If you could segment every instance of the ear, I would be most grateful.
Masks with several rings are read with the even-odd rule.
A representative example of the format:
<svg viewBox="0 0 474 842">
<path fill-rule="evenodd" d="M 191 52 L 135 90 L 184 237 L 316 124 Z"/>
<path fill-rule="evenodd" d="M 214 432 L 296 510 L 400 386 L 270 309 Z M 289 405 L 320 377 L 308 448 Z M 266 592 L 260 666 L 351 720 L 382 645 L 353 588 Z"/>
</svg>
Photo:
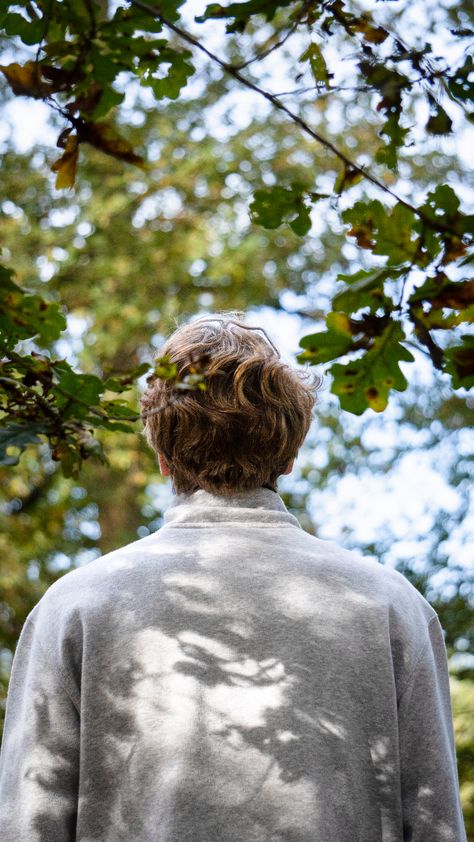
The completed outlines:
<svg viewBox="0 0 474 842">
<path fill-rule="evenodd" d="M 294 458 L 288 465 L 284 472 L 283 471 L 283 475 L 288 475 L 292 472 L 294 465 L 294 460 L 295 462 Z"/>
<path fill-rule="evenodd" d="M 160 471 L 163 476 L 170 476 L 170 471 L 166 462 L 164 458 L 161 454 L 158 454 L 158 459 L 159 463 Z"/>
</svg>

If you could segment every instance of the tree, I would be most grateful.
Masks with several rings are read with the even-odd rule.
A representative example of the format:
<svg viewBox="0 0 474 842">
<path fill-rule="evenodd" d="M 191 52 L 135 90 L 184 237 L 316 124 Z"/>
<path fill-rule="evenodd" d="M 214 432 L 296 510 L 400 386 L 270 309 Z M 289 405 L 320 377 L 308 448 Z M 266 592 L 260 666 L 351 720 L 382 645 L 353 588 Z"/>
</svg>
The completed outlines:
<svg viewBox="0 0 474 842">
<path fill-rule="evenodd" d="M 309 173 L 317 173 L 319 192 L 329 192 L 336 176 L 333 158 L 278 111 L 259 111 L 244 123 L 231 114 L 217 122 L 212 112 L 231 100 L 236 84 L 230 76 L 199 67 L 200 88 L 190 96 L 154 101 L 134 97 L 130 108 L 115 112 L 116 128 L 151 166 L 144 172 L 82 142 L 79 174 L 74 192 L 54 189 L 48 169 L 57 154 L 53 148 L 20 154 L 12 140 L 3 160 L 4 215 L 3 231 L 6 261 L 15 266 L 17 285 L 53 307 L 49 314 L 68 323 L 57 340 L 37 334 L 14 345 L 15 354 L 38 363 L 40 353 L 56 387 L 60 383 L 51 361 L 67 359 L 81 400 L 85 385 L 117 380 L 123 392 L 103 391 L 95 408 L 119 415 L 106 401 L 123 400 L 124 415 L 139 416 L 135 409 L 141 381 L 129 373 L 143 365 L 143 378 L 153 367 L 152 356 L 177 320 L 200 309 L 239 308 L 263 305 L 300 312 L 307 333 L 331 311 L 333 298 L 347 282 L 334 282 L 337 275 L 370 268 L 371 255 L 348 242 L 339 216 L 352 195 L 362 200 L 362 181 L 342 193 L 338 201 L 319 199 L 312 213 L 313 227 L 303 238 L 286 223 L 270 229 L 250 222 L 247 208 L 257 190 L 306 182 Z M 44 434 L 37 431 L 38 443 L 27 445 L 13 472 L 7 464 L 1 471 L 7 499 L 1 512 L 3 563 L 0 579 L 0 665 L 5 689 L 12 653 L 25 617 L 51 582 L 68 570 L 159 527 L 163 502 L 157 469 L 138 432 L 136 422 L 112 421 L 99 429 L 92 414 L 77 416 L 73 390 L 68 419 L 79 426 L 49 448 Z M 386 412 L 356 417 L 321 398 L 315 430 L 294 486 L 284 488 L 285 501 L 318 534 L 324 530 L 324 516 L 307 512 L 310 497 L 337 494 L 338 481 L 350 472 L 363 485 L 367 473 L 386 478 L 411 447 L 415 453 L 430 453 L 440 472 L 459 489 L 460 504 L 454 511 L 432 509 L 433 524 L 424 563 L 396 555 L 397 538 L 389 526 L 365 545 L 346 529 L 340 539 L 387 563 L 394 562 L 435 605 L 446 631 L 449 655 L 463 653 L 471 624 L 471 586 L 465 569 L 457 569 L 444 546 L 446 534 L 455 535 L 465 522 L 471 466 L 463 442 L 469 426 L 469 400 L 450 391 L 447 377 L 437 369 L 431 386 L 417 386 L 413 376 L 404 395 L 394 395 Z M 323 127 L 335 122 L 332 139 L 347 156 L 374 156 L 381 142 L 377 135 L 379 116 L 366 92 L 326 92 L 300 107 Z M 437 145 L 402 154 L 402 170 L 410 203 L 440 181 L 457 185 L 461 166 L 453 148 Z M 90 459 L 79 465 L 78 436 L 88 428 L 110 464 Z M 390 420 L 392 408 L 397 414 L 397 442 L 388 452 L 372 442 L 372 433 Z M 469 737 L 462 742 L 463 779 L 468 797 Z M 411 334 L 405 342 L 418 360 L 428 358 Z M 231 37 L 228 49 L 232 62 L 244 61 Z M 44 310 L 31 304 L 24 320 L 40 318 Z M 43 418 L 32 394 L 32 423 Z M 44 398 L 42 381 L 33 381 L 28 387 Z M 438 581 L 440 572 L 450 576 L 449 591 Z M 53 110 L 52 119 L 58 133 L 64 128 L 60 118 Z M 423 443 L 408 445 L 408 429 Z M 469 688 L 469 671 L 463 671 L 461 685 Z M 278 56 L 293 42 L 289 41 L 270 55 Z M 384 173 L 394 186 L 395 174 Z"/>
<path fill-rule="evenodd" d="M 196 35 L 185 27 L 179 2 L 167 2 L 158 9 L 138 0 L 117 4 L 113 11 L 90 0 L 17 4 L 0 19 L 8 39 L 20 39 L 26 52 L 24 60 L 1 66 L 12 93 L 46 101 L 60 120 L 58 144 L 64 151 L 52 165 L 58 190 L 74 186 L 80 148 L 91 148 L 149 173 L 151 162 L 134 143 L 124 115 L 113 117 L 126 96 L 120 74 L 137 81 L 158 103 L 174 99 L 189 104 L 186 85 L 196 74 L 209 102 L 223 78 L 252 92 L 275 111 L 288 139 L 308 140 L 331 167 L 319 166 L 315 173 L 300 168 L 300 177 L 273 178 L 267 186 L 255 185 L 249 205 L 252 222 L 271 231 L 287 225 L 297 238 L 307 236 L 315 214 L 334 210 L 360 248 L 374 256 L 356 271 L 337 274 L 342 286 L 332 297 L 324 314 L 325 329 L 304 337 L 299 361 L 329 365 L 333 389 L 343 409 L 356 414 L 386 409 L 390 390 L 405 390 L 407 382 L 399 363 L 414 361 L 411 346 L 425 350 L 435 367 L 451 377 L 454 388 L 469 388 L 474 379 L 472 337 L 456 331 L 472 319 L 473 281 L 466 277 L 474 218 L 463 212 L 452 184 L 424 182 L 421 198 L 404 197 L 397 189 L 396 173 L 411 157 L 421 110 L 425 107 L 423 142 L 452 134 L 454 123 L 472 119 L 472 57 L 452 65 L 435 56 L 427 43 L 410 47 L 391 27 L 391 13 L 381 12 L 378 20 L 339 1 L 317 3 L 270 3 L 258 0 L 228 6 L 210 5 L 197 21 Z M 5 362 L 1 384 L 4 392 L 3 460 L 14 465 L 19 451 L 46 438 L 66 472 L 77 472 L 83 457 L 102 454 L 93 432 L 99 428 L 130 430 L 138 416 L 122 397 L 132 381 L 143 373 L 143 368 L 131 368 L 107 379 L 75 371 L 63 360 L 54 360 L 40 352 L 17 353 L 17 340 L 56 341 L 65 323 L 57 304 L 25 293 L 4 270 L 2 308 Z M 307 115 L 313 104 L 336 94 L 343 98 L 346 87 L 370 115 L 364 153 L 350 149 L 323 132 Z M 285 69 L 301 82 L 304 99 L 289 108 L 285 92 L 270 92 L 263 80 L 269 64 L 292 43 L 299 58 Z M 223 58 L 206 47 L 200 32 L 206 23 L 227 20 Z M 464 41 L 471 35 L 462 9 L 445 14 L 457 17 L 454 38 Z M 355 49 L 357 54 L 341 82 L 339 57 Z M 192 370 L 185 388 L 205 386 L 205 373 Z M 158 361 L 160 375 L 174 377 L 166 361 Z M 340 168 L 329 185 L 327 169 Z M 221 84 L 221 101 L 229 89 Z M 208 59 L 207 75 L 200 57 Z M 358 199 L 350 206 L 349 193 Z"/>
</svg>

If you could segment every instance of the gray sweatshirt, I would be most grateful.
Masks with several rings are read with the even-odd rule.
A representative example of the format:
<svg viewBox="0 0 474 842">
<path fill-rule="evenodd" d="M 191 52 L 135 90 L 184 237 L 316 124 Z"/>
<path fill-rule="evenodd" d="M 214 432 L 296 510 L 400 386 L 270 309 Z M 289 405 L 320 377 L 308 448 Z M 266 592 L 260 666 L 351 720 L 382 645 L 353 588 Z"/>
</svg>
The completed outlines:
<svg viewBox="0 0 474 842">
<path fill-rule="evenodd" d="M 0 839 L 4 842 L 372 842 L 462 842 L 466 840 L 460 807 L 444 637 L 435 611 L 400 573 L 305 533 L 275 492 L 263 488 L 226 498 L 201 491 L 176 497 L 160 530 L 62 577 L 47 592 L 26 620 L 14 660 L 0 768 Z"/>
</svg>

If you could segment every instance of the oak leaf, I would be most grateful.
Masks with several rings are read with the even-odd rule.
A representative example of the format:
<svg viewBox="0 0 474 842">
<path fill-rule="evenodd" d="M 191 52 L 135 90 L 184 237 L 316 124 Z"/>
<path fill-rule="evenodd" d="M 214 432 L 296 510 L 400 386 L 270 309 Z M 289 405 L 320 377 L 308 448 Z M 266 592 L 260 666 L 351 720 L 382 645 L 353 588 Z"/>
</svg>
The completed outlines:
<svg viewBox="0 0 474 842">
<path fill-rule="evenodd" d="M 8 65 L 0 65 L 0 69 L 5 76 L 14 94 L 18 96 L 29 96 L 37 99 L 41 99 L 47 97 L 54 91 L 54 87 L 50 85 L 42 79 L 41 65 L 34 61 L 29 61 L 22 65 L 15 62 Z"/>
</svg>

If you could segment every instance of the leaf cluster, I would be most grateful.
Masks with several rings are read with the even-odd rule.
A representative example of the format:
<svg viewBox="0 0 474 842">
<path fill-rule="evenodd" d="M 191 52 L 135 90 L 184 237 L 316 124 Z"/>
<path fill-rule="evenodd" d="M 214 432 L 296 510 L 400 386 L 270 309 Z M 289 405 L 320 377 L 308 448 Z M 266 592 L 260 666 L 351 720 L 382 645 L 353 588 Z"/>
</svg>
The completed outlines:
<svg viewBox="0 0 474 842">
<path fill-rule="evenodd" d="M 447 135 L 453 130 L 447 100 L 464 109 L 470 120 L 474 89 L 470 55 L 456 69 L 443 66 L 427 44 L 411 48 L 367 12 L 352 11 L 342 0 L 328 0 L 315 4 L 291 0 L 255 0 L 227 5 L 211 4 L 197 22 L 226 19 L 228 36 L 237 42 L 263 19 L 273 30 L 273 45 L 238 67 L 214 54 L 181 24 L 178 0 L 169 0 L 155 7 L 133 0 L 126 7 L 119 5 L 110 17 L 92 0 L 65 0 L 60 5 L 41 0 L 24 2 L 1 14 L 0 24 L 7 35 L 35 49 L 34 59 L 1 67 L 13 94 L 45 100 L 67 123 L 56 141 L 63 154 L 52 164 L 57 189 L 70 189 L 75 185 L 80 146 L 84 144 L 124 162 L 148 169 L 144 157 L 110 118 L 125 96 L 118 84 L 120 73 L 150 89 L 156 101 L 179 99 L 195 69 L 195 52 L 200 51 L 233 79 L 265 98 L 296 127 L 337 159 L 341 167 L 332 188 L 333 201 L 360 183 L 370 184 L 390 199 L 387 206 L 379 199 L 356 202 L 341 213 L 341 220 L 360 249 L 373 255 L 373 267 L 337 277 L 344 287 L 335 294 L 326 321 L 327 330 L 304 337 L 299 362 L 331 364 L 332 389 L 346 410 L 360 415 L 366 408 L 383 412 L 391 389 L 405 390 L 407 381 L 399 365 L 413 360 L 409 345 L 428 353 L 435 367 L 451 377 L 454 388 L 469 388 L 474 380 L 473 346 L 467 333 L 453 340 L 451 331 L 472 321 L 473 305 L 472 281 L 458 279 L 474 239 L 473 217 L 463 213 L 453 188 L 445 183 L 428 192 L 423 203 L 415 205 L 398 196 L 378 173 L 377 164 L 396 172 L 401 151 L 410 142 L 405 117 L 415 90 L 429 105 L 426 135 Z M 298 60 L 312 76 L 317 91 L 331 92 L 333 75 L 323 48 L 326 42 L 355 44 L 359 77 L 383 121 L 379 132 L 383 142 L 368 168 L 315 130 L 277 97 L 240 71 L 263 60 L 296 32 L 309 40 Z M 103 382 L 95 374 L 76 374 L 65 361 L 52 361 L 12 351 L 4 378 L 10 379 L 7 419 L 19 423 L 19 383 L 30 376 L 27 419 L 41 418 L 42 427 L 33 433 L 56 436 L 53 453 L 95 450 L 92 427 L 126 423 L 119 417 L 131 412 L 118 400 L 106 401 Z M 311 232 L 313 207 L 328 197 L 316 191 L 313 178 L 306 181 L 291 180 L 266 188 L 257 187 L 249 204 L 252 223 L 272 231 L 286 224 L 298 238 Z M 53 315 L 58 329 L 59 310 L 51 304 L 43 320 L 53 330 Z M 22 338 L 12 318 L 4 324 L 16 342 Z M 27 331 L 42 339 L 38 325 L 30 321 Z M 26 319 L 27 295 L 20 307 Z"/>
<path fill-rule="evenodd" d="M 125 94 L 114 85 L 121 73 L 133 74 L 143 86 L 151 89 L 156 99 L 176 99 L 193 71 L 189 50 L 175 50 L 166 39 L 157 37 L 163 25 L 134 7 L 127 9 L 119 6 L 111 19 L 103 18 L 98 4 L 84 0 L 65 0 L 60 4 L 47 2 L 23 3 L 22 13 L 4 11 L 0 18 L 0 25 L 9 37 L 18 37 L 28 46 L 37 45 L 36 57 L 22 65 L 16 62 L 0 68 L 15 95 L 42 99 L 51 104 L 69 124 L 59 136 L 57 145 L 66 151 L 51 167 L 57 174 L 56 189 L 70 188 L 75 184 L 79 145 L 86 143 L 118 159 L 143 167 L 144 159 L 113 125 L 102 121 L 124 98 Z M 170 18 L 176 17 L 176 3 L 165 3 Z"/>
</svg>

